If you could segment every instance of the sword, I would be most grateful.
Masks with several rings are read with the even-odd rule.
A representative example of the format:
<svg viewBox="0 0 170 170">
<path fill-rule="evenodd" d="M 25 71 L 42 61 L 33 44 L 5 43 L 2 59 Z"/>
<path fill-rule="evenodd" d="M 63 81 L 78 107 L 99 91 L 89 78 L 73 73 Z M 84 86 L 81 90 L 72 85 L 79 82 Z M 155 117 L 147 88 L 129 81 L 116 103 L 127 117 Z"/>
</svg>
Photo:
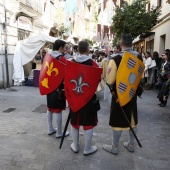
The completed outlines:
<svg viewBox="0 0 170 170">
<path fill-rule="evenodd" d="M 66 123 L 63 134 L 63 136 L 62 136 L 59 148 L 60 150 L 64 141 L 65 136 L 68 126 L 70 119 L 71 118 L 70 113 L 69 113 Z"/>
<path fill-rule="evenodd" d="M 120 107 L 124 116 L 124 117 L 126 120 L 130 128 L 130 129 L 134 136 L 140 148 L 142 148 L 142 146 L 138 138 L 133 130 L 133 129 L 130 122 L 129 121 L 124 110 L 123 109 L 120 105 L 119 103 L 119 105 Z M 113 96 L 114 96 L 116 102 L 118 99 L 117 97 L 110 86 L 106 83 L 109 88 L 112 95 Z"/>
</svg>

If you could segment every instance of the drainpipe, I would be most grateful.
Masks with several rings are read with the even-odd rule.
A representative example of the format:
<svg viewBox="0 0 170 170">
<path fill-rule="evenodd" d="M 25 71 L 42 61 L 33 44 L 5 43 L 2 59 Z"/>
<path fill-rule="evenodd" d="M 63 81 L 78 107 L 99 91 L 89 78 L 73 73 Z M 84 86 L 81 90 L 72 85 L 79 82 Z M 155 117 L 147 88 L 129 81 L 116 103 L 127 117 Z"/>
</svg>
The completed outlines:
<svg viewBox="0 0 170 170">
<path fill-rule="evenodd" d="M 5 21 L 3 24 L 4 39 L 5 54 L 5 58 L 6 70 L 6 74 L 7 88 L 9 88 L 9 75 L 8 64 L 8 60 L 7 45 L 7 38 L 6 25 L 7 21 L 6 12 L 5 0 L 4 1 L 4 7 Z"/>
<path fill-rule="evenodd" d="M 6 83 L 4 69 L 4 58 L 2 58 L 2 71 L 3 85 L 4 89 L 6 89 Z M 3 43 L 2 36 L 2 30 L 1 32 L 1 56 L 3 56 L 3 48 L 2 41 Z M 2 24 L 2 26 L 3 26 L 3 25 Z"/>
</svg>

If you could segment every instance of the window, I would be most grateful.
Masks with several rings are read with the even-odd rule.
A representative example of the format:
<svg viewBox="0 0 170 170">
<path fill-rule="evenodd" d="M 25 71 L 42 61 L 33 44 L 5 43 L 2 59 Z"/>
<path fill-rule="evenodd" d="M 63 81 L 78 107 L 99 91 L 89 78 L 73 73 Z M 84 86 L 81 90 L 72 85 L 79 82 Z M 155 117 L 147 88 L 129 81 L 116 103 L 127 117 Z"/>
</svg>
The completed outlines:
<svg viewBox="0 0 170 170">
<path fill-rule="evenodd" d="M 124 2 L 124 0 L 120 0 L 120 6 L 121 8 Z"/>
<path fill-rule="evenodd" d="M 157 0 L 157 5 L 158 7 L 162 7 L 162 0 Z"/>
<path fill-rule="evenodd" d="M 148 3 L 148 12 L 150 12 L 150 3 Z"/>
</svg>

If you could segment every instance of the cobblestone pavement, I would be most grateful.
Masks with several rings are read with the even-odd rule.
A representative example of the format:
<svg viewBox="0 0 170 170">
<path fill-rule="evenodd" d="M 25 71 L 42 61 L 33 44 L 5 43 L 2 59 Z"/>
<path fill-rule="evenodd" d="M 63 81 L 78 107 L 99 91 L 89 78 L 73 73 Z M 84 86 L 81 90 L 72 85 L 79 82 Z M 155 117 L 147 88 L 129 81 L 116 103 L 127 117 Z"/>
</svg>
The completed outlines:
<svg viewBox="0 0 170 170">
<path fill-rule="evenodd" d="M 170 112 L 170 101 L 166 108 L 160 108 L 157 104 L 158 102 L 155 91 L 148 91 L 141 97 L 144 99 L 138 99 L 139 107 L 139 119 L 138 136 L 143 146 L 142 150 L 137 145 L 135 153 L 128 153 L 126 149 L 121 145 L 128 137 L 128 132 L 123 132 L 120 142 L 119 148 L 121 153 L 117 156 L 107 153 L 102 148 L 102 144 L 111 144 L 112 132 L 108 125 L 109 117 L 109 104 L 103 100 L 102 91 L 98 95 L 101 100 L 101 108 L 102 108 L 98 114 L 99 119 L 99 123 L 94 132 L 93 143 L 97 144 L 98 150 L 95 154 L 88 156 L 83 156 L 84 138 L 83 133 L 81 133 L 80 140 L 80 150 L 78 154 L 74 154 L 70 149 L 71 137 L 66 138 L 61 151 L 59 148 L 59 144 L 60 140 L 55 138 L 55 135 L 51 136 L 47 136 L 46 112 L 42 113 L 45 108 L 37 109 L 40 105 L 43 106 L 46 102 L 45 96 L 40 96 L 37 88 L 31 87 L 21 87 L 15 87 L 5 90 L 0 90 L 0 170 L 78 170 L 113 170 L 125 170 L 123 169 L 132 170 L 170 170 L 170 118 L 169 120 Z M 63 127 L 64 127 L 68 113 L 67 109 L 63 115 Z M 9 108 L 15 108 L 15 110 L 8 112 L 2 112 Z"/>
</svg>

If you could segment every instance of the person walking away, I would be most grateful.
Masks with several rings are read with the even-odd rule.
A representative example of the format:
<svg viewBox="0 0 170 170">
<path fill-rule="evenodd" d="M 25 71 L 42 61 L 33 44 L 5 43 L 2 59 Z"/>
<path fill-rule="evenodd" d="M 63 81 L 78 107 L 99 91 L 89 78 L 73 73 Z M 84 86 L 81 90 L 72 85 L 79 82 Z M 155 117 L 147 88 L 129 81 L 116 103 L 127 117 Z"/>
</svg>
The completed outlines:
<svg viewBox="0 0 170 170">
<path fill-rule="evenodd" d="M 130 152 L 134 152 L 135 139 L 128 125 L 120 107 L 119 102 L 114 100 L 116 99 L 112 95 L 112 98 L 110 116 L 109 124 L 113 130 L 112 143 L 111 145 L 103 145 L 103 149 L 106 151 L 116 155 L 119 153 L 118 146 L 122 131 L 129 130 L 129 140 L 128 142 L 124 142 L 124 147 Z M 122 49 L 121 53 L 120 53 L 109 61 L 107 74 L 106 78 L 106 82 L 110 85 L 112 89 L 114 94 L 117 96 L 116 85 L 116 78 L 117 72 L 119 68 L 120 63 L 124 54 L 124 52 L 128 52 L 132 54 L 138 58 L 142 61 L 142 57 L 135 51 L 132 50 L 132 39 L 131 35 L 127 34 L 125 34 L 121 37 L 120 42 Z M 135 93 L 133 97 L 123 108 L 124 111 L 129 120 L 134 131 L 135 133 L 137 130 L 138 119 L 137 108 L 137 94 Z"/>
</svg>

